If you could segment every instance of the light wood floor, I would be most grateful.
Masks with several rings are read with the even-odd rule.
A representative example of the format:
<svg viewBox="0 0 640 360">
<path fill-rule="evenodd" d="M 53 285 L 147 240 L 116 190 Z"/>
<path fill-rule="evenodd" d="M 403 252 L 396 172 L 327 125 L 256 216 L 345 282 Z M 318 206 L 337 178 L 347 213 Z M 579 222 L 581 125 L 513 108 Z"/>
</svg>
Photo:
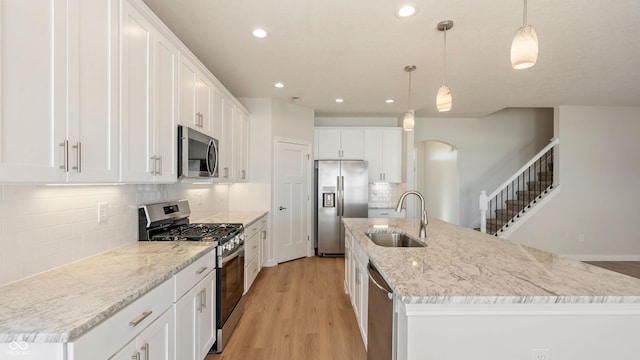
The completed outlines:
<svg viewBox="0 0 640 360">
<path fill-rule="evenodd" d="M 607 269 L 621 273 L 638 278 L 640 278 L 640 262 L 636 261 L 591 261 L 587 263 L 601 267 Z"/>
<path fill-rule="evenodd" d="M 242 359 L 261 360 L 265 359 L 282 360 L 324 360 L 335 359 L 366 360 L 366 352 L 348 296 L 343 292 L 344 272 L 344 258 L 324 258 L 312 257 L 281 264 L 275 267 L 263 269 L 247 295 L 245 311 L 232 336 L 221 354 L 217 355 L 208 355 L 205 360 L 238 360 Z"/>
</svg>

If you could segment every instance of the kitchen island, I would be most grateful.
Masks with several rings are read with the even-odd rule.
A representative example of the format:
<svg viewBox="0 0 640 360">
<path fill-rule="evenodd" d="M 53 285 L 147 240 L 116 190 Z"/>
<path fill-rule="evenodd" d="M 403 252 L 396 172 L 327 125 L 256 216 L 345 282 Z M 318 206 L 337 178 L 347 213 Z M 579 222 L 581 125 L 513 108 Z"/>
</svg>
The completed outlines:
<svg viewBox="0 0 640 360">
<path fill-rule="evenodd" d="M 426 247 L 400 248 L 381 247 L 375 244 L 365 235 L 365 231 L 400 231 L 418 239 L 419 220 L 413 219 L 343 219 L 345 226 L 355 245 L 364 251 L 394 291 L 395 325 L 397 359 L 528 359 L 539 350 L 548 351 L 552 359 L 633 359 L 640 353 L 640 344 L 634 339 L 640 332 L 640 280 L 546 252 L 433 219 L 427 227 Z"/>
</svg>

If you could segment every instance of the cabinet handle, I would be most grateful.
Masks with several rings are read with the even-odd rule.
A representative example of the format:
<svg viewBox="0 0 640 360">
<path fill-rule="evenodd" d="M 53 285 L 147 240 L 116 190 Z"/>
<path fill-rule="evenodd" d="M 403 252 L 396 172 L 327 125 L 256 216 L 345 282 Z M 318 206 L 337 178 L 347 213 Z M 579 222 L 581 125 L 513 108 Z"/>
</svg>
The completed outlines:
<svg viewBox="0 0 640 360">
<path fill-rule="evenodd" d="M 202 293 L 201 310 L 202 312 L 202 309 L 206 309 L 206 302 L 207 304 L 206 295 L 206 289 L 204 289 L 200 292 Z"/>
<path fill-rule="evenodd" d="M 149 158 L 152 162 L 152 164 L 150 172 L 153 175 L 157 174 L 156 173 L 156 158 L 157 157 L 153 156 Z"/>
<path fill-rule="evenodd" d="M 149 360 L 150 359 L 149 350 L 149 345 L 150 344 L 146 343 L 141 347 L 142 352 L 143 350 L 145 354 L 145 360 Z"/>
<path fill-rule="evenodd" d="M 196 297 L 196 310 L 199 312 L 201 312 L 202 304 L 202 292 L 198 292 L 197 296 Z"/>
<path fill-rule="evenodd" d="M 242 179 L 244 180 L 246 176 L 246 171 L 244 170 L 241 171 L 242 174 L 241 179 Z"/>
<path fill-rule="evenodd" d="M 69 144 L 68 140 L 63 141 L 65 142 L 59 144 L 59 146 L 63 147 L 63 165 L 59 167 L 66 172 L 70 171 L 69 170 L 69 166 L 68 149 L 68 144 Z"/>
<path fill-rule="evenodd" d="M 228 167 L 225 167 L 224 170 L 224 176 L 222 177 L 227 178 L 228 178 Z"/>
<path fill-rule="evenodd" d="M 150 315 L 152 314 L 152 311 L 150 310 L 143 312 L 141 315 L 129 322 L 129 325 L 133 327 L 137 326 L 137 325 Z"/>
<path fill-rule="evenodd" d="M 156 159 L 158 162 L 159 166 L 157 167 L 158 171 L 155 173 L 158 175 L 162 175 L 162 156 L 157 156 Z"/>
<path fill-rule="evenodd" d="M 131 360 L 140 360 L 140 354 L 137 350 L 137 352 L 131 356 Z"/>
<path fill-rule="evenodd" d="M 206 266 L 204 266 L 200 268 L 197 272 L 198 275 L 202 274 L 202 273 L 208 269 L 208 267 Z"/>
<path fill-rule="evenodd" d="M 77 150 L 77 156 L 76 158 L 77 162 L 77 166 L 76 166 L 71 169 L 77 170 L 78 173 L 81 173 L 81 156 L 82 152 L 81 143 L 79 140 L 78 143 L 74 146 L 72 148 Z"/>
</svg>

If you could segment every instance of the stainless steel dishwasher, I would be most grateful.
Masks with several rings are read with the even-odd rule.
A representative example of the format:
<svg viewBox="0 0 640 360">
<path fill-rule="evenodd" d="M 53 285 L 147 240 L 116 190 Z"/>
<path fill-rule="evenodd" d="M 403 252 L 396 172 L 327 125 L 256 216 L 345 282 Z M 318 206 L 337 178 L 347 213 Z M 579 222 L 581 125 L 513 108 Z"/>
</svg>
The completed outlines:
<svg viewBox="0 0 640 360">
<path fill-rule="evenodd" d="M 385 281 L 373 264 L 369 263 L 368 266 L 369 279 L 368 298 L 368 303 L 367 360 L 393 360 L 393 329 L 394 323 L 393 296 L 393 292 L 391 288 Z"/>
</svg>

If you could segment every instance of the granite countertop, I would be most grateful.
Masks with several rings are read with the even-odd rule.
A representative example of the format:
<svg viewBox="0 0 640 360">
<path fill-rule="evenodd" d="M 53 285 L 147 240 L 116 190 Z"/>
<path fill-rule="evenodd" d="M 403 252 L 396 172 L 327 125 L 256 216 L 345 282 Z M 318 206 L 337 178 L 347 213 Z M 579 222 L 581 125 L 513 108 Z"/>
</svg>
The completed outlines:
<svg viewBox="0 0 640 360">
<path fill-rule="evenodd" d="M 419 219 L 342 219 L 345 225 L 368 254 L 371 260 L 404 303 L 445 304 L 571 303 L 631 303 L 640 304 L 640 279 L 617 273 L 550 253 L 434 219 L 430 219 L 426 234 L 426 247 L 406 248 L 390 248 L 376 245 L 363 233 L 367 230 L 381 231 L 398 230 L 419 239 Z"/>
<path fill-rule="evenodd" d="M 216 242 L 177 242 L 138 242 L 62 266 L 32 277 L 0 287 L 0 344 L 15 341 L 56 343 L 73 341 L 98 324 L 166 280 L 216 247 Z"/>
<path fill-rule="evenodd" d="M 221 213 L 194 221 L 191 222 L 195 223 L 242 223 L 245 228 L 249 226 L 262 217 L 269 213 L 266 211 L 241 211 L 236 212 L 227 212 Z"/>
</svg>

